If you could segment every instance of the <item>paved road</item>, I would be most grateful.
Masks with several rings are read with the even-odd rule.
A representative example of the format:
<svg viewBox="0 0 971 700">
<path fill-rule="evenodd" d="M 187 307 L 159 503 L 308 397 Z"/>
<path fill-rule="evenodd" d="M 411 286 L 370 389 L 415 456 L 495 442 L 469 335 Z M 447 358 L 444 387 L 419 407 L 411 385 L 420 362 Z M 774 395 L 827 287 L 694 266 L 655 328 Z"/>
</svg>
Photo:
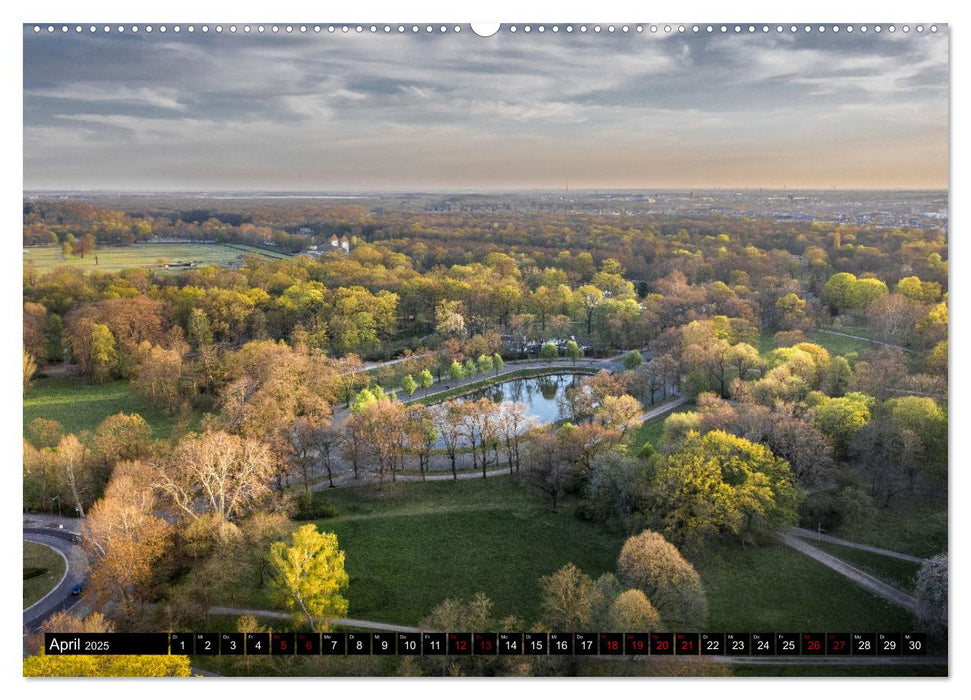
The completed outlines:
<svg viewBox="0 0 971 700">
<path fill-rule="evenodd" d="M 920 564 L 926 561 L 922 558 L 885 549 L 850 541 L 840 538 L 816 532 L 812 530 L 796 527 L 792 527 L 788 529 L 789 533 L 803 539 L 807 539 L 831 543 L 845 547 L 873 553 L 910 562 Z"/>
<path fill-rule="evenodd" d="M 806 555 L 833 570 L 888 601 L 913 612 L 916 608 L 916 600 L 914 596 L 884 582 L 877 578 L 850 565 L 834 556 L 807 543 L 789 532 L 780 534 L 781 541 L 788 546 Z"/>
<path fill-rule="evenodd" d="M 25 633 L 37 631 L 44 620 L 57 611 L 72 609 L 81 599 L 72 595 L 71 590 L 76 584 L 82 582 L 87 572 L 86 560 L 81 547 L 73 542 L 74 536 L 71 532 L 40 527 L 24 527 L 22 539 L 46 545 L 56 550 L 65 558 L 67 565 L 64 577 L 56 587 L 42 599 L 23 611 L 23 624 Z"/>
<path fill-rule="evenodd" d="M 691 397 L 681 396 L 675 400 L 653 408 L 643 413 L 640 419 L 643 423 L 672 411 L 689 402 Z"/>
</svg>

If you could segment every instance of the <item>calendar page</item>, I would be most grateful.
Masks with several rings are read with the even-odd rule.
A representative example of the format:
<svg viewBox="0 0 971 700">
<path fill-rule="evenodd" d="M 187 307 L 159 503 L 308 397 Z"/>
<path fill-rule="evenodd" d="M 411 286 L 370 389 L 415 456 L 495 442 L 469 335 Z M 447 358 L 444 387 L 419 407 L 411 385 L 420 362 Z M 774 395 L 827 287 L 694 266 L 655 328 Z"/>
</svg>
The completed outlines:
<svg viewBox="0 0 971 700">
<path fill-rule="evenodd" d="M 949 25 L 942 22 L 819 23 L 29 22 L 23 25 L 22 355 L 24 676 L 519 677 L 948 676 Z"/>
</svg>

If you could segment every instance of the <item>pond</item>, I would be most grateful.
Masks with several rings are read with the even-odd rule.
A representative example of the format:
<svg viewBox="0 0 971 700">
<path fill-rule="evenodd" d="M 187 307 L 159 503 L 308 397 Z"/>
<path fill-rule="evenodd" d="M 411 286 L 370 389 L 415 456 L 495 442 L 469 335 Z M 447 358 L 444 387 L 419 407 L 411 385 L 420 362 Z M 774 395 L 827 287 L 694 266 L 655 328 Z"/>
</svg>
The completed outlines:
<svg viewBox="0 0 971 700">
<path fill-rule="evenodd" d="M 528 406 L 527 414 L 534 419 L 535 423 L 541 425 L 552 423 L 563 419 L 559 404 L 566 388 L 581 379 L 585 375 L 573 373 L 560 373 L 537 377 L 516 379 L 488 387 L 460 397 L 459 401 L 476 401 L 484 397 L 498 403 L 505 402 L 521 402 Z"/>
</svg>

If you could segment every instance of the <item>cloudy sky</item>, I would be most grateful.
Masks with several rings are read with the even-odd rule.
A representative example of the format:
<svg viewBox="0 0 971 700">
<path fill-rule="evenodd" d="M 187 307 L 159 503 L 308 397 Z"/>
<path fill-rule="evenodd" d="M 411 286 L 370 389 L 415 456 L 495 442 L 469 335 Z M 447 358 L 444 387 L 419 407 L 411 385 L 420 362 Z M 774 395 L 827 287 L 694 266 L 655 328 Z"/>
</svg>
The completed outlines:
<svg viewBox="0 0 971 700">
<path fill-rule="evenodd" d="M 948 40 L 946 28 L 936 34 L 841 33 L 725 35 L 501 32 L 491 38 L 462 34 L 245 34 L 158 33 L 36 34 L 24 27 L 24 187 L 28 189 L 207 190 L 382 190 L 561 188 L 667 188 L 741 187 L 946 188 L 948 167 Z"/>
</svg>

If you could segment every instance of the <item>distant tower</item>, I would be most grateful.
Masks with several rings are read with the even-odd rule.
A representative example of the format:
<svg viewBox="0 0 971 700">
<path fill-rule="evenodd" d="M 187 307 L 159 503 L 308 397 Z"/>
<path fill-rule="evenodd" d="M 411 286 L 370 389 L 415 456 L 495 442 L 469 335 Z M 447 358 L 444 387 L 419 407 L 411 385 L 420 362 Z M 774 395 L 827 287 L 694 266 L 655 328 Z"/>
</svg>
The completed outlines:
<svg viewBox="0 0 971 700">
<path fill-rule="evenodd" d="M 339 241 L 338 237 L 335 233 L 332 237 L 331 242 L 331 246 L 335 248 L 339 247 Z"/>
<path fill-rule="evenodd" d="M 340 240 L 340 246 L 345 252 L 349 252 L 349 240 L 347 236 L 343 235 Z"/>
</svg>

